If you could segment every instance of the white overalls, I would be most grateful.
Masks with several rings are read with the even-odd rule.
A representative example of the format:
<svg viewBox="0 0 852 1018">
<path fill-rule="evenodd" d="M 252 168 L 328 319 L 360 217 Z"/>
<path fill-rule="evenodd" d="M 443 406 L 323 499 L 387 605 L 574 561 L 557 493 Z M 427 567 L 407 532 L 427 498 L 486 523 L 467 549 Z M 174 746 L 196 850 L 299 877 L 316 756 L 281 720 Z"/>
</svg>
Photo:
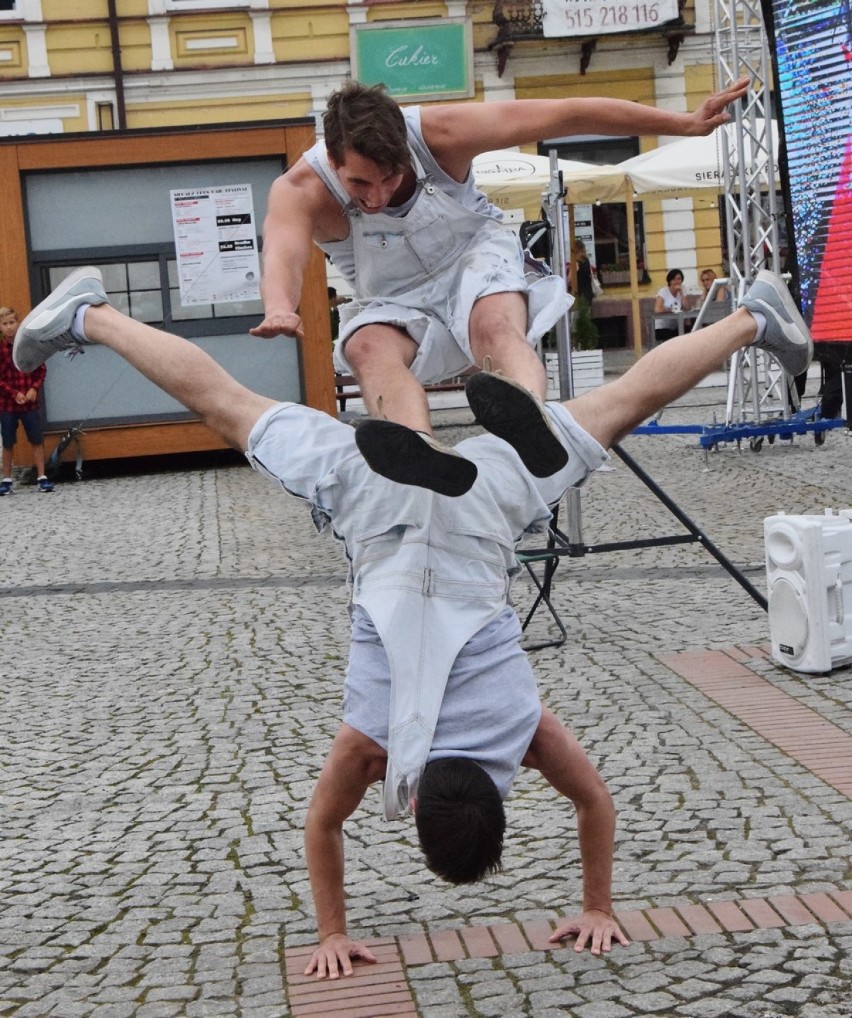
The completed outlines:
<svg viewBox="0 0 852 1018">
<path fill-rule="evenodd" d="M 396 215 L 385 212 L 366 215 L 354 205 L 331 167 L 322 141 L 304 156 L 339 202 L 349 220 L 350 234 L 347 240 L 319 245 L 354 287 L 355 300 L 340 307 L 340 335 L 335 351 L 335 368 L 350 372 L 344 349 L 346 340 L 362 326 L 374 323 L 394 324 L 405 331 L 419 346 L 411 371 L 422 382 L 438 381 L 460 372 L 474 363 L 467 330 L 474 302 L 485 295 L 507 292 L 524 292 L 528 301 L 527 340 L 533 346 L 571 305 L 562 278 L 548 275 L 529 284 L 525 278 L 523 253 L 517 235 L 498 220 L 500 214 L 474 186 L 471 177 L 463 184 L 453 180 L 438 166 L 421 137 L 418 107 L 404 110 L 417 185 L 414 199 Z"/>
<path fill-rule="evenodd" d="M 425 489 L 397 484 L 372 473 L 354 446 L 354 429 L 320 412 L 297 404 L 279 404 L 265 413 L 251 432 L 247 455 L 253 466 L 312 504 L 318 530 L 330 521 L 351 562 L 352 601 L 365 609 L 376 626 L 388 657 L 391 675 L 391 695 L 384 805 L 387 819 L 404 814 L 429 755 L 447 679 L 460 648 L 506 606 L 511 576 L 517 568 L 513 548 L 524 532 L 545 527 L 553 505 L 569 486 L 578 485 L 607 458 L 605 451 L 578 426 L 560 404 L 547 404 L 551 419 L 570 456 L 568 466 L 551 478 L 537 479 L 524 470 L 512 447 L 489 434 L 466 440 L 457 448 L 479 466 L 479 477 L 469 492 L 458 498 L 444 497 Z"/>
</svg>

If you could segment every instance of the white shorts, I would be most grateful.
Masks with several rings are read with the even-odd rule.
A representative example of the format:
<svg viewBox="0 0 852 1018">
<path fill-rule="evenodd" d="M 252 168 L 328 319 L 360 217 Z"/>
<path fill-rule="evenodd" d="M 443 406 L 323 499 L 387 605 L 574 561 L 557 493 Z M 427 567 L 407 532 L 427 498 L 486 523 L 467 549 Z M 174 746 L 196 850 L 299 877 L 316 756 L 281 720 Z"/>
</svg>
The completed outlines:
<svg viewBox="0 0 852 1018">
<path fill-rule="evenodd" d="M 351 367 L 345 357 L 345 343 L 356 331 L 366 325 L 379 323 L 397 326 L 418 344 L 418 351 L 410 370 L 421 383 L 437 382 L 463 371 L 474 363 L 469 337 L 469 320 L 475 302 L 483 297 L 499 293 L 518 292 L 525 294 L 527 301 L 527 342 L 533 347 L 567 310 L 572 301 L 560 276 L 544 276 L 528 284 L 518 241 L 514 233 L 498 225 L 493 229 L 484 230 L 469 251 L 450 270 L 397 298 L 362 303 L 354 301 L 342 306 L 340 312 L 340 337 L 333 352 L 336 371 L 351 373 Z"/>
</svg>

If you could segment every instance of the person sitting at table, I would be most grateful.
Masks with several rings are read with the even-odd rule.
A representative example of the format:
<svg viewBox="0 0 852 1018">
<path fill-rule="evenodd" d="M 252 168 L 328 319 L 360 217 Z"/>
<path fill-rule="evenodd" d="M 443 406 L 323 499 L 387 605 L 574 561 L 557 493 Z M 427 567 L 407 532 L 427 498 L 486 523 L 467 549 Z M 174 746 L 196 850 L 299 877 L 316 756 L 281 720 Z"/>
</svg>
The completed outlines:
<svg viewBox="0 0 852 1018">
<path fill-rule="evenodd" d="M 684 275 L 680 269 L 671 269 L 666 276 L 666 286 L 660 289 L 655 296 L 654 312 L 655 316 L 678 313 L 684 309 L 684 296 L 683 291 Z M 670 322 L 655 320 L 655 339 L 657 343 L 670 339 L 679 334 L 679 328 L 671 326 Z"/>
<path fill-rule="evenodd" d="M 696 297 L 692 306 L 699 309 L 710 297 L 710 293 L 717 276 L 716 272 L 711 268 L 707 268 L 701 271 L 700 277 L 701 291 Z M 712 298 L 712 302 L 730 302 L 729 290 L 723 285 L 718 288 Z"/>
</svg>

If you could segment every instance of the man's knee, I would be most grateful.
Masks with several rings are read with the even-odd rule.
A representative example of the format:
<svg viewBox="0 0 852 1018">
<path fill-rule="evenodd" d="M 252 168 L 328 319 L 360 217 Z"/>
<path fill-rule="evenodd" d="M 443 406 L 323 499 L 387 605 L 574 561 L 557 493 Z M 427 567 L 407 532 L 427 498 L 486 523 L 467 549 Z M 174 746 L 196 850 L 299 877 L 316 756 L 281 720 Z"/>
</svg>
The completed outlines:
<svg viewBox="0 0 852 1018">
<path fill-rule="evenodd" d="M 345 341 L 343 352 L 346 359 L 356 374 L 381 365 L 382 369 L 397 366 L 408 368 L 413 361 L 417 351 L 417 346 L 407 334 L 396 328 L 387 326 L 366 326 L 356 332 Z"/>
<path fill-rule="evenodd" d="M 475 305 L 470 320 L 470 340 L 472 349 L 478 360 L 487 355 L 494 355 L 508 348 L 518 349 L 529 345 L 526 337 L 527 313 L 525 297 L 519 293 L 508 293 L 480 299 Z"/>
<path fill-rule="evenodd" d="M 470 319 L 471 329 L 484 339 L 491 337 L 515 340 L 525 338 L 527 320 L 526 305 L 523 296 L 519 294 L 508 294 L 503 296 L 518 298 L 517 300 L 492 302 L 480 301 L 475 307 Z"/>
</svg>

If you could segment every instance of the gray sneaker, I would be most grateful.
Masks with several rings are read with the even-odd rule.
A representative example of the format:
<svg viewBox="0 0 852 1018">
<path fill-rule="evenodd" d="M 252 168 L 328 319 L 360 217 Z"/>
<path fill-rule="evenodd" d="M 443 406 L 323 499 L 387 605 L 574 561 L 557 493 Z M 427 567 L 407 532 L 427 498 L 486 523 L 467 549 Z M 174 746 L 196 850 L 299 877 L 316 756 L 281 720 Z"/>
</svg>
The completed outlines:
<svg viewBox="0 0 852 1018">
<path fill-rule="evenodd" d="M 18 330 L 13 344 L 13 360 L 18 369 L 25 372 L 32 372 L 55 353 L 62 350 L 81 351 L 86 341 L 70 331 L 77 309 L 82 305 L 100 305 L 108 302 L 100 272 L 97 268 L 89 266 L 76 269 L 65 279 L 38 305 L 25 317 Z"/>
<path fill-rule="evenodd" d="M 807 370 L 813 355 L 813 347 L 809 331 L 794 302 L 784 281 L 776 274 L 766 270 L 760 270 L 745 296 L 739 301 L 739 306 L 752 312 L 756 311 L 764 315 L 767 323 L 764 333 L 754 345 L 770 352 L 790 375 L 796 376 Z"/>
</svg>

